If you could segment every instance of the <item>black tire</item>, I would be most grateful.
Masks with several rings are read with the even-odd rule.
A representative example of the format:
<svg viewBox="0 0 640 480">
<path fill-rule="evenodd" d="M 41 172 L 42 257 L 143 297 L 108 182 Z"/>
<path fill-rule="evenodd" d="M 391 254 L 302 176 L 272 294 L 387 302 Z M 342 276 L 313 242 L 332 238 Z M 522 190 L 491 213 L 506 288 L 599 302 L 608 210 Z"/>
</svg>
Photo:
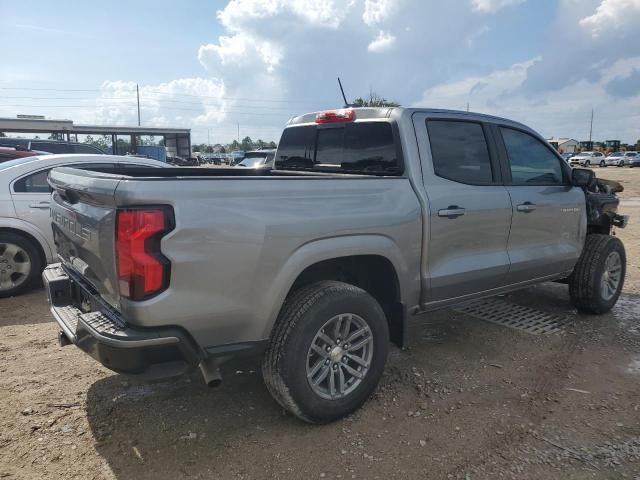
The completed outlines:
<svg viewBox="0 0 640 480">
<path fill-rule="evenodd" d="M 604 160 L 602 160 L 599 165 L 601 167 L 606 167 L 606 164 Z"/>
<path fill-rule="evenodd" d="M 270 345 L 265 355 L 262 368 L 265 384 L 272 395 L 280 405 L 303 421 L 318 424 L 326 423 L 342 418 L 362 406 L 376 387 L 382 375 L 386 361 L 389 339 L 388 326 L 384 312 L 376 300 L 364 290 L 349 284 L 335 281 L 321 281 L 294 292 L 285 302 L 276 323 Z M 346 313 L 356 315 L 370 327 L 373 350 L 370 367 L 355 389 L 341 398 L 325 399 L 313 390 L 307 377 L 307 364 L 310 346 L 316 335 L 330 318 Z"/>
<path fill-rule="evenodd" d="M 18 234 L 8 232 L 6 233 L 0 233 L 0 281 L 2 281 L 3 275 L 6 275 L 8 264 L 3 256 L 5 249 L 4 245 L 10 244 L 18 246 L 26 255 L 30 264 L 30 270 L 15 288 L 2 288 L 0 285 L 0 298 L 10 297 L 21 293 L 32 285 L 40 277 L 43 267 L 43 262 L 36 245 L 28 239 Z"/>
<path fill-rule="evenodd" d="M 590 165 L 590 160 L 586 160 L 585 163 L 585 167 L 589 167 Z"/>
<path fill-rule="evenodd" d="M 617 237 L 603 234 L 591 234 L 587 236 L 582 254 L 569 279 L 569 291 L 572 302 L 579 311 L 594 314 L 602 314 L 610 311 L 617 301 L 623 288 L 626 271 L 626 256 L 623 243 Z M 607 258 L 614 252 L 618 252 L 621 262 L 621 276 L 613 297 L 607 298 L 603 295 L 601 287 L 604 277 Z"/>
<path fill-rule="evenodd" d="M 624 167 L 625 163 L 624 160 L 621 160 L 619 164 L 619 167 Z"/>
</svg>

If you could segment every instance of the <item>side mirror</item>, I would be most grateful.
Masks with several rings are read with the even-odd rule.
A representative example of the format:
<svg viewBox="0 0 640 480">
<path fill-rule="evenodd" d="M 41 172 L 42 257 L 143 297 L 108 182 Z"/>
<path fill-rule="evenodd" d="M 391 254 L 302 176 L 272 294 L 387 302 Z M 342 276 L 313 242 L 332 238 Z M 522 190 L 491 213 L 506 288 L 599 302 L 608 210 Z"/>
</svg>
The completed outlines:
<svg viewBox="0 0 640 480">
<path fill-rule="evenodd" d="M 594 181 L 595 175 L 592 170 L 579 168 L 573 168 L 571 175 L 571 182 L 573 186 L 583 187 L 587 187 Z"/>
</svg>

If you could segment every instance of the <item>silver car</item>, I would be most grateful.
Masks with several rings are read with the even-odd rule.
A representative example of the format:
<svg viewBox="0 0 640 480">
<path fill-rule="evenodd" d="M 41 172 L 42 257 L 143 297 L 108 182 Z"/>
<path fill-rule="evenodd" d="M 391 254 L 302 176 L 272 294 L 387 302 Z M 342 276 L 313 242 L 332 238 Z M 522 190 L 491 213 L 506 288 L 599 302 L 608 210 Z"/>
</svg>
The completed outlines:
<svg viewBox="0 0 640 480">
<path fill-rule="evenodd" d="M 613 152 L 604 159 L 604 165 L 600 166 L 615 166 L 620 167 L 625 166 L 626 152 Z"/>
<path fill-rule="evenodd" d="M 154 160 L 106 155 L 62 154 L 41 156 L 25 157 L 0 163 L 0 298 L 17 294 L 28 286 L 33 280 L 39 277 L 46 264 L 51 263 L 55 257 L 55 248 L 49 215 L 50 188 L 47 182 L 48 173 L 53 167 L 64 166 L 103 168 L 124 168 L 129 166 L 168 167 L 165 163 Z"/>
<path fill-rule="evenodd" d="M 626 165 L 633 166 L 638 166 L 638 164 L 640 160 L 640 153 L 635 151 L 626 151 L 624 155 L 623 164 L 622 166 Z"/>
</svg>

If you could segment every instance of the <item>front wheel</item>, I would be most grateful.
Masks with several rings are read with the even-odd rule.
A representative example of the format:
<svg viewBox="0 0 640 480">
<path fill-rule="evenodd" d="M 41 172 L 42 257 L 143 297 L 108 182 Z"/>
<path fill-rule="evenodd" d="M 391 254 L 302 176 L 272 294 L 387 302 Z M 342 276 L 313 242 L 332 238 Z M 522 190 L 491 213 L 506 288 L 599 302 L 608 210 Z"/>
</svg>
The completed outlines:
<svg viewBox="0 0 640 480">
<path fill-rule="evenodd" d="M 587 236 L 583 251 L 569 279 L 569 291 L 572 302 L 579 310 L 587 313 L 600 314 L 610 311 L 617 301 L 623 288 L 626 270 L 626 255 L 623 243 L 616 237 L 603 234 L 591 234 Z"/>
<path fill-rule="evenodd" d="M 269 391 L 280 405 L 299 418 L 310 423 L 327 423 L 343 417 L 359 408 L 369 397 L 379 382 L 385 366 L 389 339 L 388 328 L 384 312 L 376 300 L 363 290 L 350 284 L 333 281 L 322 281 L 303 288 L 293 294 L 286 300 L 275 326 L 271 342 L 264 359 L 262 368 L 264 380 Z"/>
<path fill-rule="evenodd" d="M 602 160 L 599 165 L 601 167 L 606 167 L 606 164 L 604 160 Z"/>
</svg>

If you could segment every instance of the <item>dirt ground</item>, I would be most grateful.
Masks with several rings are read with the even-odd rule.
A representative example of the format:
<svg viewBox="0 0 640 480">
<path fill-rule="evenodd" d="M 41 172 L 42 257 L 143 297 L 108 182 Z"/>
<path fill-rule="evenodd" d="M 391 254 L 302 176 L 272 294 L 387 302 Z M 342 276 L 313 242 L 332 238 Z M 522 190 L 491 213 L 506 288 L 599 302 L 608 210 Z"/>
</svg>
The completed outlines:
<svg viewBox="0 0 640 480">
<path fill-rule="evenodd" d="M 412 320 L 407 351 L 392 350 L 386 372 L 376 394 L 361 410 L 349 418 L 326 426 L 308 426 L 284 413 L 268 395 L 259 372 L 259 358 L 227 365 L 223 370 L 224 382 L 218 389 L 206 388 L 198 374 L 155 384 L 141 384 L 108 371 L 73 346 L 60 348 L 55 341 L 57 329 L 47 309 L 43 290 L 0 301 L 0 478 L 17 479 L 264 479 L 354 479 L 524 479 L 640 479 L 640 170 L 609 168 L 597 174 L 624 182 L 622 212 L 633 216 L 628 228 L 617 232 L 624 241 L 628 252 L 627 282 L 621 299 L 611 314 L 597 317 L 578 315 L 568 300 L 567 287 L 560 284 L 541 285 L 502 298 L 508 302 L 532 307 L 570 320 L 563 334 L 534 335 L 485 322 L 448 309 Z"/>
</svg>

